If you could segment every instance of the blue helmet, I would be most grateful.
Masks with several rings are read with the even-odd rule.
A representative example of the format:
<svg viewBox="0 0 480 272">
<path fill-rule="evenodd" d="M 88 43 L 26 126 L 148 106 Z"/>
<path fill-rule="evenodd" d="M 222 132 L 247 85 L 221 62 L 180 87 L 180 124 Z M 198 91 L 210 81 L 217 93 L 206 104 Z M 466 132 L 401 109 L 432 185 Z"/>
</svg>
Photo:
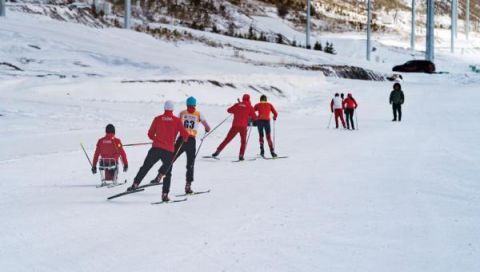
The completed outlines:
<svg viewBox="0 0 480 272">
<path fill-rule="evenodd" d="M 192 96 L 190 97 L 186 100 L 186 105 L 189 106 L 196 106 L 197 102 L 195 98 Z"/>
</svg>

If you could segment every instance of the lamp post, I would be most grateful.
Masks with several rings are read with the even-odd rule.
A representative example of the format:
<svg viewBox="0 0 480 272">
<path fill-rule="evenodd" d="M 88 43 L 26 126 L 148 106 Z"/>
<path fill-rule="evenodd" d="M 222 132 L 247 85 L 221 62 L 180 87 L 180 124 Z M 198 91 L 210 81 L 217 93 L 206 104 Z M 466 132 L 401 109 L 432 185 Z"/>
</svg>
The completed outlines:
<svg viewBox="0 0 480 272">
<path fill-rule="evenodd" d="M 427 23 L 426 44 L 426 51 L 425 58 L 428 60 L 433 61 L 434 59 L 434 6 L 434 0 L 427 0 Z"/>
<path fill-rule="evenodd" d="M 469 40 L 470 24 L 470 0 L 466 0 L 466 14 L 465 31 L 466 39 Z"/>
<path fill-rule="evenodd" d="M 131 23 L 130 24 L 131 16 L 131 0 L 125 0 L 125 4 L 124 24 L 124 28 L 126 29 L 130 29 Z"/>
<path fill-rule="evenodd" d="M 456 26 L 456 11 L 455 13 L 456 8 L 455 4 L 456 0 L 452 0 L 451 7 L 451 49 L 451 53 L 454 53 L 455 49 L 455 45 L 456 31 L 455 32 Z"/>
<path fill-rule="evenodd" d="M 311 17 L 311 0 L 307 0 L 307 18 L 306 35 L 306 46 L 307 48 L 311 48 L 310 41 L 310 35 L 311 21 L 310 23 Z"/>
<path fill-rule="evenodd" d="M 416 28 L 416 0 L 412 0 L 412 5 L 411 24 L 411 42 L 410 46 L 412 51 L 415 51 L 415 46 Z"/>
<path fill-rule="evenodd" d="M 371 22 L 372 18 L 371 9 L 371 0 L 368 0 L 367 5 L 367 43 L 366 47 L 367 53 L 366 58 L 367 56 L 367 61 L 370 61 L 371 57 Z"/>
<path fill-rule="evenodd" d="M 5 0 L 0 0 L 0 17 L 6 16 L 6 13 Z"/>
</svg>

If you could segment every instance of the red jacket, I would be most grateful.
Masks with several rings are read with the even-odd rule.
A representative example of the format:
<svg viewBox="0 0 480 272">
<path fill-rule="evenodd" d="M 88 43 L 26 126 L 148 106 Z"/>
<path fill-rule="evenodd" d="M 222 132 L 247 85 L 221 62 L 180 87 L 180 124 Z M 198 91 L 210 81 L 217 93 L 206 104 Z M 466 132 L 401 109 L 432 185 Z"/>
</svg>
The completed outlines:
<svg viewBox="0 0 480 272">
<path fill-rule="evenodd" d="M 272 112 L 274 116 L 274 120 L 276 120 L 278 115 L 278 114 L 276 110 L 273 105 L 267 102 L 260 102 L 255 105 L 254 110 L 258 112 L 258 120 L 265 120 L 269 121 L 271 116 L 271 114 Z"/>
<path fill-rule="evenodd" d="M 121 157 L 123 165 L 128 165 L 127 157 L 120 139 L 116 138 L 113 133 L 107 133 L 105 137 L 99 139 L 97 143 L 95 152 L 93 160 L 93 166 L 96 166 L 100 157 L 103 159 L 114 159 L 117 161 Z"/>
<path fill-rule="evenodd" d="M 258 118 L 257 117 L 254 110 L 249 101 L 250 100 L 245 101 L 237 103 L 231 107 L 227 110 L 230 113 L 234 114 L 234 118 L 233 120 L 232 127 L 246 127 L 248 126 L 248 122 L 250 118 L 254 121 Z"/>
<path fill-rule="evenodd" d="M 347 97 L 343 102 L 343 107 L 349 109 L 355 109 L 359 106 L 358 105 L 354 98 L 352 97 Z"/>
<path fill-rule="evenodd" d="M 153 121 L 148 132 L 148 136 L 153 142 L 152 147 L 159 148 L 172 152 L 175 150 L 174 146 L 176 137 L 179 132 L 185 142 L 188 140 L 189 134 L 181 122 L 180 118 L 176 117 L 171 111 L 165 111 L 164 115 L 157 116 Z"/>
</svg>

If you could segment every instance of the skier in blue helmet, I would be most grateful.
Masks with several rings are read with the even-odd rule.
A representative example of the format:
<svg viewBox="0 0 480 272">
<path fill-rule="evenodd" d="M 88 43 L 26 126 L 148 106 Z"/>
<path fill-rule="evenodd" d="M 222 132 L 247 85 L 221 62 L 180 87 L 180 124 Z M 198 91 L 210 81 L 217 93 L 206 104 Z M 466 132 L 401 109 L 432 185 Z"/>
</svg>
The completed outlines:
<svg viewBox="0 0 480 272">
<path fill-rule="evenodd" d="M 186 177 L 185 194 L 192 194 L 193 192 L 191 185 L 194 179 L 194 167 L 196 148 L 196 138 L 200 122 L 204 126 L 206 134 L 210 131 L 210 127 L 205 118 L 203 114 L 196 110 L 197 100 L 192 96 L 187 98 L 186 103 L 187 109 L 180 112 L 179 117 L 184 127 L 188 131 L 189 135 L 188 141 L 182 144 L 183 141 L 181 137 L 178 138 L 175 145 L 175 149 L 174 154 L 178 155 L 173 159 L 176 160 L 184 151 L 187 157 L 186 172 Z M 153 182 L 159 182 L 162 177 L 161 172 Z"/>
</svg>

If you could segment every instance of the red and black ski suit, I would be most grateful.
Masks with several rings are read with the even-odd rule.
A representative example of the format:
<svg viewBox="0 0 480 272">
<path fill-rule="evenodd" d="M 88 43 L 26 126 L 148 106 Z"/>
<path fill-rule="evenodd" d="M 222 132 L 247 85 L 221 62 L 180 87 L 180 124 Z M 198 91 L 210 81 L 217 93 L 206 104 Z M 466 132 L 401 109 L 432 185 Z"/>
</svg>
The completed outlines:
<svg viewBox="0 0 480 272">
<path fill-rule="evenodd" d="M 343 106 L 345 109 L 346 121 L 347 125 L 347 129 L 355 129 L 355 125 L 353 119 L 354 112 L 358 105 L 354 98 L 353 98 L 351 94 L 348 94 L 348 96 L 343 102 Z"/>
<path fill-rule="evenodd" d="M 174 146 L 177 135 L 180 134 L 185 143 L 188 140 L 189 134 L 183 125 L 180 119 L 174 115 L 172 111 L 165 111 L 164 115 L 157 116 L 153 121 L 148 132 L 148 136 L 153 142 L 152 147 L 149 151 L 142 166 L 134 179 L 134 183 L 138 186 L 152 167 L 160 160 L 162 161 L 162 166 L 158 172 L 164 176 L 163 183 L 163 193 L 168 193 L 170 188 L 171 176 L 171 169 L 172 167 L 175 147 Z"/>
<path fill-rule="evenodd" d="M 239 156 L 243 157 L 246 149 L 247 129 L 249 120 L 257 121 L 257 117 L 253 108 L 250 102 L 250 97 L 247 93 L 243 97 L 242 102 L 237 103 L 226 111 L 234 115 L 232 126 L 223 142 L 217 147 L 216 153 L 219 154 L 234 137 L 239 133 L 241 138 L 241 146 Z"/>
<path fill-rule="evenodd" d="M 266 134 L 267 141 L 269 146 L 270 150 L 274 150 L 273 143 L 271 137 L 271 131 L 270 122 L 271 114 L 273 114 L 273 119 L 276 120 L 278 116 L 277 112 L 273 105 L 265 101 L 256 104 L 254 108 L 255 111 L 258 112 L 257 126 L 259 133 L 259 141 L 262 148 L 264 144 L 264 134 Z"/>
<path fill-rule="evenodd" d="M 114 133 L 107 133 L 105 137 L 100 138 L 97 142 L 96 148 L 93 159 L 93 167 L 95 168 L 100 160 L 100 166 L 110 166 L 111 160 L 115 160 L 115 164 L 118 168 L 118 159 L 121 158 L 124 167 L 128 167 L 128 162 L 127 157 L 120 139 L 116 138 Z M 105 171 L 105 180 L 112 180 L 116 171 Z"/>
</svg>

